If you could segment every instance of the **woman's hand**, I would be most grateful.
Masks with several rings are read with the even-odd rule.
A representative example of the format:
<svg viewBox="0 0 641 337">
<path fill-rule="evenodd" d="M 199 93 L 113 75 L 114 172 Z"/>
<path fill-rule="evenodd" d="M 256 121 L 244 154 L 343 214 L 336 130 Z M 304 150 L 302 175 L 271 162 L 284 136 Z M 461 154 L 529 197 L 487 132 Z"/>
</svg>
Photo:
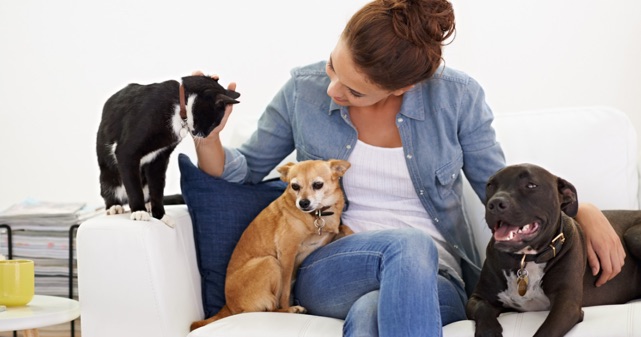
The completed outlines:
<svg viewBox="0 0 641 337">
<path fill-rule="evenodd" d="M 588 261 L 592 271 L 592 274 L 596 276 L 600 271 L 601 273 L 595 285 L 598 287 L 615 277 L 621 270 L 626 255 L 620 239 L 607 219 L 597 207 L 591 204 L 581 203 L 576 218 L 585 233 L 587 247 Z"/>
</svg>

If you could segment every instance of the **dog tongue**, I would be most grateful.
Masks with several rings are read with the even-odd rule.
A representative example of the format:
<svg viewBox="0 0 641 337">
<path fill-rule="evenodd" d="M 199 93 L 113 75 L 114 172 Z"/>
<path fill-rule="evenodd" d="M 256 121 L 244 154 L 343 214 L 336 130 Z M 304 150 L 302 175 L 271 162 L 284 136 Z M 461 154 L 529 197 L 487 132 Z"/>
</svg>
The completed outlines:
<svg viewBox="0 0 641 337">
<path fill-rule="evenodd" d="M 494 235 L 494 239 L 497 241 L 520 241 L 523 234 L 528 234 L 532 233 L 538 229 L 538 224 L 536 223 L 528 224 L 521 227 L 502 222 L 495 228 Z"/>
<path fill-rule="evenodd" d="M 511 225 L 503 223 L 502 225 L 495 229 L 494 235 L 494 239 L 497 241 L 509 241 L 513 239 L 515 235 L 519 228 L 518 226 Z"/>
</svg>

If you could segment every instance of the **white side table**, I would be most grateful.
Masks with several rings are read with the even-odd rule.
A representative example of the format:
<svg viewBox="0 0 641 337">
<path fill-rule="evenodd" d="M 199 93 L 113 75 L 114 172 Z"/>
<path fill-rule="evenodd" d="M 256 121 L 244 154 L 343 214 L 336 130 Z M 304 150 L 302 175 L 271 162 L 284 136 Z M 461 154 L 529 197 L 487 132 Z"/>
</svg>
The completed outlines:
<svg viewBox="0 0 641 337">
<path fill-rule="evenodd" d="M 35 295 L 30 303 L 25 306 L 17 307 L 7 307 L 5 311 L 0 312 L 0 331 L 5 331 L 24 330 L 24 337 L 38 336 L 38 328 L 72 321 L 80 316 L 80 305 L 78 301 L 62 297 Z"/>
</svg>

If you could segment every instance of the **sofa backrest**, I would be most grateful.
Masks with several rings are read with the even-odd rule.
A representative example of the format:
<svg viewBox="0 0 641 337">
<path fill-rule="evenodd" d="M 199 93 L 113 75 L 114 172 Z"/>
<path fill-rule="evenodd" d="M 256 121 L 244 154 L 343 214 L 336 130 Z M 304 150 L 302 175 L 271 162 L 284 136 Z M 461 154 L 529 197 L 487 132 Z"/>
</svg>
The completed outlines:
<svg viewBox="0 0 641 337">
<path fill-rule="evenodd" d="M 639 154 L 637 150 L 637 135 L 627 115 L 620 111 L 609 107 L 573 107 L 497 114 L 493 125 L 497 133 L 497 138 L 503 148 L 508 165 L 528 162 L 544 167 L 554 174 L 568 180 L 576 187 L 579 201 L 592 203 L 602 209 L 639 209 Z M 491 234 L 484 221 L 484 207 L 466 182 L 464 198 L 467 218 L 474 226 L 476 243 L 483 258 L 486 246 Z"/>
</svg>

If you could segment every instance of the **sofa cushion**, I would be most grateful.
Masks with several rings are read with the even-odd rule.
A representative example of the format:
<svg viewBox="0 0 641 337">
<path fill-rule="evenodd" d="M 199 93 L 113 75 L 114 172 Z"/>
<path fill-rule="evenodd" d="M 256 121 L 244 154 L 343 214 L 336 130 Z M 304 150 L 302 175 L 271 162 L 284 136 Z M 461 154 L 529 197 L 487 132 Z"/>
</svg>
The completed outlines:
<svg viewBox="0 0 641 337">
<path fill-rule="evenodd" d="M 207 325 L 191 332 L 187 337 L 302 337 L 333 337 L 342 336 L 343 328 L 343 321 L 339 319 L 312 315 L 269 312 L 249 312 L 230 316 Z"/>
<path fill-rule="evenodd" d="M 269 180 L 255 185 L 231 183 L 208 175 L 195 166 L 187 155 L 180 154 L 178 160 L 181 177 L 181 190 L 192 220 L 198 267 L 201 276 L 203 309 L 207 318 L 216 314 L 225 303 L 224 287 L 227 265 L 236 244 L 244 230 L 262 209 L 283 193 L 286 184 L 279 180 Z"/>
</svg>

